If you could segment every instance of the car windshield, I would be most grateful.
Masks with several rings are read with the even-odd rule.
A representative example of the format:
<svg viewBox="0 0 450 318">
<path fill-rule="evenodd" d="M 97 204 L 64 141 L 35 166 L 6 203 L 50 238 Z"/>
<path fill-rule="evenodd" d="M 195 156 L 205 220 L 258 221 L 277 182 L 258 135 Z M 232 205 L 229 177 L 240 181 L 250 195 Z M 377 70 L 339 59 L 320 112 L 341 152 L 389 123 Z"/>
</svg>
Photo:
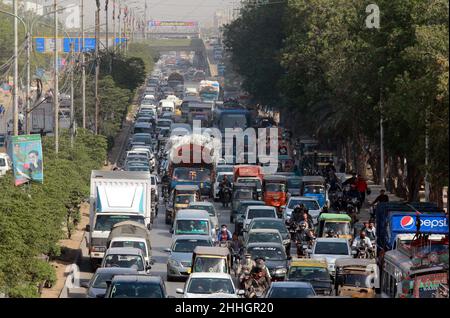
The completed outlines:
<svg viewBox="0 0 450 318">
<path fill-rule="evenodd" d="M 325 222 L 323 233 L 324 237 L 330 230 L 332 230 L 338 235 L 346 235 L 350 234 L 350 223 L 348 222 Z"/>
<path fill-rule="evenodd" d="M 157 126 L 162 127 L 169 127 L 169 129 L 172 124 L 172 122 L 167 120 L 166 122 L 166 120 L 162 120 L 157 122 Z"/>
<path fill-rule="evenodd" d="M 148 158 L 143 156 L 132 155 L 128 155 L 130 156 L 127 156 L 126 161 L 127 159 L 127 163 L 134 162 L 141 162 L 148 163 Z"/>
<path fill-rule="evenodd" d="M 323 242 L 317 242 L 315 247 L 314 254 L 320 254 L 339 255 L 349 255 L 349 252 L 347 243 L 343 242 L 325 242 L 321 241 Z"/>
<path fill-rule="evenodd" d="M 290 209 L 294 209 L 295 207 L 296 206 L 302 204 L 309 210 L 319 210 L 320 208 L 317 202 L 318 201 L 308 200 L 302 200 L 292 199 L 289 201 L 288 208 Z"/>
<path fill-rule="evenodd" d="M 285 185 L 280 183 L 269 183 L 265 185 L 265 191 L 268 192 L 285 192 Z"/>
<path fill-rule="evenodd" d="M 200 294 L 208 294 L 219 293 L 234 294 L 235 292 L 232 283 L 230 279 L 215 278 L 194 278 L 190 280 L 189 285 L 187 289 L 187 293 Z"/>
<path fill-rule="evenodd" d="M 177 240 L 176 240 L 172 247 L 172 251 L 174 252 L 183 253 L 192 253 L 197 246 L 212 246 L 212 241 L 208 240 L 197 240 L 195 239 L 191 240 L 183 239 L 179 239 Z"/>
<path fill-rule="evenodd" d="M 121 215 L 105 215 L 97 214 L 94 231 L 110 231 L 115 224 L 121 222 L 128 221 L 132 221 L 137 222 L 143 224 L 145 224 L 143 216 Z"/>
<path fill-rule="evenodd" d="M 234 199 L 239 200 L 253 199 L 253 191 L 236 191 L 234 194 Z"/>
<path fill-rule="evenodd" d="M 198 256 L 195 258 L 194 265 L 194 272 L 208 272 L 223 273 L 227 273 L 227 267 L 226 263 L 225 258 L 211 257 Z"/>
<path fill-rule="evenodd" d="M 279 234 L 271 233 L 251 233 L 250 231 L 248 239 L 248 243 L 268 242 L 271 243 L 282 243 L 282 240 Z"/>
<path fill-rule="evenodd" d="M 172 179 L 178 181 L 191 181 L 206 182 L 210 181 L 210 170 L 201 168 L 201 169 L 198 168 L 178 167 L 176 169 L 175 167 L 173 174 Z"/>
<path fill-rule="evenodd" d="M 104 267 L 109 267 L 130 268 L 135 269 L 139 271 L 144 271 L 144 263 L 142 258 L 138 255 L 127 255 L 123 254 L 119 255 L 117 254 L 113 254 L 111 255 L 107 255 L 105 258 Z"/>
<path fill-rule="evenodd" d="M 223 181 L 225 174 L 220 174 L 217 176 L 216 183 L 217 181 L 219 183 Z M 228 181 L 232 181 L 233 177 L 233 175 L 228 175 L 230 174 L 226 175 L 228 180 Z"/>
<path fill-rule="evenodd" d="M 287 184 L 289 189 L 290 188 L 300 188 L 301 182 L 301 180 L 299 179 L 288 179 Z"/>
<path fill-rule="evenodd" d="M 318 267 L 308 267 L 296 266 L 292 266 L 289 270 L 288 276 L 289 280 L 300 280 L 304 281 L 319 280 L 330 280 L 330 276 L 326 268 Z"/>
<path fill-rule="evenodd" d="M 315 194 L 324 194 L 325 192 L 325 190 L 323 186 L 305 186 L 303 191 L 304 193 Z"/>
<path fill-rule="evenodd" d="M 160 285 L 157 283 L 132 282 L 131 282 L 116 282 L 112 287 L 110 295 L 111 298 L 163 298 L 163 294 Z"/>
<path fill-rule="evenodd" d="M 103 273 L 99 274 L 96 274 L 92 283 L 91 287 L 94 288 L 103 289 L 107 289 L 107 284 L 106 282 L 112 279 L 115 274 L 113 273 Z"/>
<path fill-rule="evenodd" d="M 147 166 L 128 166 L 126 170 L 129 171 L 142 171 L 146 172 L 149 171 L 149 167 Z"/>
<path fill-rule="evenodd" d="M 256 201 L 254 202 L 246 203 L 242 203 L 239 205 L 238 212 L 240 214 L 245 214 L 246 211 L 248 206 L 253 205 L 265 205 L 264 202 L 260 201 Z"/>
<path fill-rule="evenodd" d="M 314 290 L 311 288 L 286 287 L 285 287 L 277 287 L 279 286 L 272 288 L 268 294 L 268 298 L 306 298 L 310 296 L 314 296 Z"/>
<path fill-rule="evenodd" d="M 259 218 L 268 217 L 275 217 L 276 215 L 276 214 L 273 209 L 250 209 L 248 213 L 248 215 L 247 219 Z"/>
<path fill-rule="evenodd" d="M 213 217 L 217 216 L 215 211 L 214 206 L 204 205 L 198 205 L 192 204 L 194 205 L 189 205 L 190 210 L 191 209 L 202 210 L 206 210 L 209 214 L 209 215 Z"/>
<path fill-rule="evenodd" d="M 151 143 L 151 137 L 147 135 L 134 135 L 132 141 L 133 142 L 142 142 L 148 145 L 152 144 Z"/>
<path fill-rule="evenodd" d="M 205 235 L 209 235 L 209 224 L 207 220 L 177 220 L 176 229 L 176 233 L 174 233 L 179 235 L 183 234 L 192 234 Z"/>
<path fill-rule="evenodd" d="M 133 133 L 135 134 L 138 133 L 146 133 L 150 134 L 152 131 L 151 127 L 134 127 Z"/>
<path fill-rule="evenodd" d="M 260 258 L 264 258 L 266 260 L 286 260 L 286 255 L 283 249 L 275 247 L 249 247 L 248 252 L 252 255 L 252 259 Z"/>
<path fill-rule="evenodd" d="M 191 195 L 177 195 L 175 198 L 175 204 L 188 204 L 195 201 L 195 195 L 193 194 Z"/>
<path fill-rule="evenodd" d="M 147 255 L 146 245 L 144 242 L 130 241 L 114 241 L 111 245 L 111 247 L 129 247 L 136 248 L 140 249 L 143 253 L 145 255 Z"/>
<path fill-rule="evenodd" d="M 357 287 L 364 288 L 369 288 L 370 286 L 370 276 L 362 274 L 352 273 L 353 274 L 347 273 L 349 274 L 342 275 L 344 285 Z"/>
<path fill-rule="evenodd" d="M 276 220 L 272 221 L 265 220 L 261 221 L 260 221 L 256 219 L 251 227 L 251 229 L 274 229 L 278 230 L 281 234 L 287 233 L 288 231 L 286 227 L 283 223 L 283 221 L 280 222 Z"/>
<path fill-rule="evenodd" d="M 259 189 L 261 188 L 261 181 L 258 179 L 251 179 L 239 178 L 238 182 L 241 183 L 256 185 L 256 188 Z"/>
</svg>

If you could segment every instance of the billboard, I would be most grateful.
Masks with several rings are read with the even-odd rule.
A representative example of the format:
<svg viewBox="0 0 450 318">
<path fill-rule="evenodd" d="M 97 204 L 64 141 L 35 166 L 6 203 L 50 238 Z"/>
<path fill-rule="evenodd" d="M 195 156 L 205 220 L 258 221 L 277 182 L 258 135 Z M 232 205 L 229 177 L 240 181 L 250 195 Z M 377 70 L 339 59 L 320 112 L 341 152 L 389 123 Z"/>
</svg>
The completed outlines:
<svg viewBox="0 0 450 318">
<path fill-rule="evenodd" d="M 447 218 L 444 214 L 439 215 L 435 214 L 420 214 L 420 231 L 423 233 L 448 234 L 449 230 Z M 393 215 L 391 219 L 391 226 L 392 232 L 403 233 L 414 233 L 416 230 L 416 216 L 411 214 L 407 214 L 403 213 L 402 215 Z"/>
<path fill-rule="evenodd" d="M 81 51 L 82 39 L 78 37 L 70 38 L 64 37 L 66 38 L 57 38 L 57 44 L 58 52 L 70 53 L 70 44 L 73 43 L 74 47 L 74 52 L 78 52 Z M 34 37 L 35 47 L 36 52 L 43 53 L 53 53 L 54 43 L 54 38 L 50 37 Z M 84 45 L 84 51 L 86 52 L 95 50 L 96 38 L 85 38 Z M 116 38 L 114 42 L 117 44 L 126 42 L 127 38 Z M 114 40 L 112 37 L 110 41 Z"/>
<path fill-rule="evenodd" d="M 11 153 L 11 157 L 14 169 L 15 185 L 17 186 L 32 181 L 43 183 L 43 157 L 41 140 L 41 136 L 37 133 L 32 135 L 27 135 L 11 136 L 11 142 L 12 146 Z"/>
<path fill-rule="evenodd" d="M 198 21 L 169 21 L 153 20 L 148 21 L 148 32 L 151 33 L 198 33 Z"/>
</svg>

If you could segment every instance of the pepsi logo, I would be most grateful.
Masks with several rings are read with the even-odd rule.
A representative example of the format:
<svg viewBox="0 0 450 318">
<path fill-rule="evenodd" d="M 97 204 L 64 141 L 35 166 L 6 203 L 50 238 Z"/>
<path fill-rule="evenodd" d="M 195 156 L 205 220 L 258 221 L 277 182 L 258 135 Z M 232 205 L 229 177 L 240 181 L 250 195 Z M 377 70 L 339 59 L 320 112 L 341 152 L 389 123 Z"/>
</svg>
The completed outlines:
<svg viewBox="0 0 450 318">
<path fill-rule="evenodd" d="M 401 218 L 400 223 L 401 227 L 404 229 L 411 229 L 413 228 L 415 224 L 414 219 L 412 216 L 405 216 Z"/>
</svg>

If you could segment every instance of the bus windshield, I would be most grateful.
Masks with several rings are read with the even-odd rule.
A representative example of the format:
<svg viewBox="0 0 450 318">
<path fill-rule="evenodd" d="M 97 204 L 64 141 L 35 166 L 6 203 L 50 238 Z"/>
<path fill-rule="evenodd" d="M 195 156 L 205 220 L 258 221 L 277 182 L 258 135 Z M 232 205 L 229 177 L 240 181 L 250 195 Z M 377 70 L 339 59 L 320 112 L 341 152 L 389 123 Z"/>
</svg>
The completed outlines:
<svg viewBox="0 0 450 318">
<path fill-rule="evenodd" d="M 181 167 L 177 167 L 176 169 L 175 167 L 173 174 L 172 179 L 178 181 L 191 181 L 206 182 L 210 181 L 210 171 L 211 170 L 202 168 L 202 169 L 197 168 Z"/>
</svg>

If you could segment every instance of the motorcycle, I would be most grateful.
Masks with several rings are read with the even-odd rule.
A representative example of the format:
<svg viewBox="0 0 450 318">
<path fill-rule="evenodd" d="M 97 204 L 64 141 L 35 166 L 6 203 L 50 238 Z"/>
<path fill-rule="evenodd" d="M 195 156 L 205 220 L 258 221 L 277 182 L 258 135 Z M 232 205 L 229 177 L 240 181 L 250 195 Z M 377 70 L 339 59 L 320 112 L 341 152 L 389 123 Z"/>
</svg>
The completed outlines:
<svg viewBox="0 0 450 318">
<path fill-rule="evenodd" d="M 356 253 L 355 258 L 362 259 L 368 259 L 373 258 L 373 252 L 366 244 L 362 242 L 356 248 Z"/>
<path fill-rule="evenodd" d="M 261 298 L 264 294 L 265 290 L 266 291 L 267 287 L 260 283 L 261 278 L 257 277 L 256 278 L 254 273 L 253 275 L 249 275 L 247 279 L 245 280 L 244 285 L 245 294 L 244 294 L 246 298 Z"/>
</svg>

